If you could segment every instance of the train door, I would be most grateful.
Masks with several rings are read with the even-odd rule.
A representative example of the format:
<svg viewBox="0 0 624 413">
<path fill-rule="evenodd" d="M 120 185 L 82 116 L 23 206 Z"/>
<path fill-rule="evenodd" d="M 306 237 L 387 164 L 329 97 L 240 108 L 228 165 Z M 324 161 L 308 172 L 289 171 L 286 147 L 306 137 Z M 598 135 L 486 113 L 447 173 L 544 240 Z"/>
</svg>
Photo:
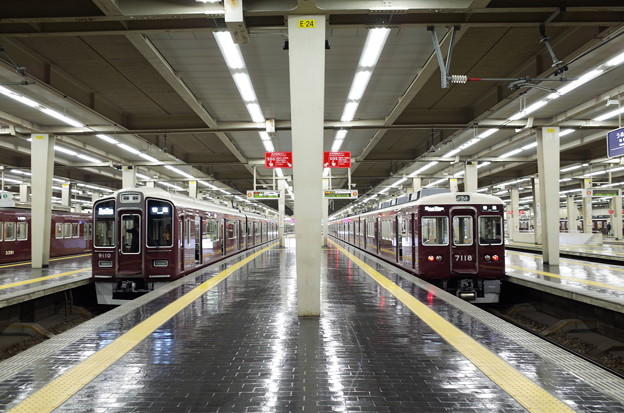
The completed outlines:
<svg viewBox="0 0 624 413">
<path fill-rule="evenodd" d="M 123 210 L 119 212 L 119 223 L 120 227 L 118 232 L 119 236 L 119 243 L 120 247 L 118 261 L 118 274 L 122 275 L 139 274 L 143 274 L 141 254 L 142 237 L 141 234 L 141 211 L 137 210 L 135 211 Z"/>
<path fill-rule="evenodd" d="M 202 262 L 202 231 L 201 233 L 202 225 L 202 221 L 201 217 L 196 217 L 195 220 L 195 264 L 201 264 Z"/>
<path fill-rule="evenodd" d="M 374 225 L 374 239 L 375 245 L 374 243 L 375 253 L 379 255 L 380 247 L 380 237 L 381 233 L 380 228 L 380 220 L 379 218 L 375 218 Z"/>
<path fill-rule="evenodd" d="M 221 251 L 222 255 L 226 255 L 226 242 L 227 238 L 226 233 L 226 221 L 225 217 L 222 221 L 221 231 L 220 232 L 220 236 L 222 240 L 221 245 Z"/>
<path fill-rule="evenodd" d="M 450 212 L 451 226 L 451 273 L 474 274 L 478 272 L 477 247 L 475 240 L 476 210 L 473 208 L 461 207 L 459 208 L 451 208 Z"/>
</svg>

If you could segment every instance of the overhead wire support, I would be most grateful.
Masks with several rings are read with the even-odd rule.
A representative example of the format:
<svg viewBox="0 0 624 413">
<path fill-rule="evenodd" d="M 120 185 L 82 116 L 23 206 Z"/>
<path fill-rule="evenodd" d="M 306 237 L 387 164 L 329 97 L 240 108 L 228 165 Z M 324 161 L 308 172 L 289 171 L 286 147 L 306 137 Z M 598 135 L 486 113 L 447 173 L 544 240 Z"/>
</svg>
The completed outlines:
<svg viewBox="0 0 624 413">
<path fill-rule="evenodd" d="M 434 26 L 428 26 L 427 29 L 430 33 L 432 40 L 434 49 L 438 62 L 440 68 L 441 78 L 441 88 L 449 88 L 449 80 L 450 78 L 448 74 L 450 69 L 451 60 L 454 43 L 455 32 L 460 29 L 459 26 L 455 26 L 451 29 L 450 38 L 450 42 L 449 47 L 447 53 L 446 63 L 445 63 L 439 41 Z"/>
</svg>

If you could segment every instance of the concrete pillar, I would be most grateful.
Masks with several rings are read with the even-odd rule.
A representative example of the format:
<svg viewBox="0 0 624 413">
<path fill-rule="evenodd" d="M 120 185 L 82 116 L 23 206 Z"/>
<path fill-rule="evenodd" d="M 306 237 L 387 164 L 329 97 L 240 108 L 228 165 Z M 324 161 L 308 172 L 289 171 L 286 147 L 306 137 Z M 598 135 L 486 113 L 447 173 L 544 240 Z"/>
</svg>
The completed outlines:
<svg viewBox="0 0 624 413">
<path fill-rule="evenodd" d="M 25 203 L 29 202 L 29 194 L 28 189 L 29 185 L 27 184 L 20 184 L 20 202 L 24 202 Z"/>
<path fill-rule="evenodd" d="M 464 170 L 464 192 L 477 192 L 478 186 L 478 175 L 477 162 L 473 161 L 469 161 L 465 163 Z"/>
<path fill-rule="evenodd" d="M 532 221 L 529 221 L 533 227 L 534 241 L 535 244 L 541 244 L 542 223 L 540 195 L 540 187 L 539 178 L 534 177 L 532 180 L 533 202 L 532 205 Z"/>
<path fill-rule="evenodd" d="M 622 209 L 622 201 L 621 190 L 617 190 L 620 194 L 612 199 L 612 207 L 613 211 L 611 223 L 612 227 L 611 231 L 614 236 L 616 240 L 622 239 L 623 237 Z"/>
<path fill-rule="evenodd" d="M 298 308 L 298 316 L 320 316 L 321 245 L 319 241 L 321 236 L 322 202 L 322 180 L 324 101 L 325 79 L 325 40 L 326 24 L 324 15 L 290 15 L 288 21 L 290 90 L 295 200 L 295 224 Z M 298 23 L 304 20 L 314 21 L 314 25 Z"/>
<path fill-rule="evenodd" d="M 101 196 L 102 198 L 102 194 L 97 192 L 93 192 L 91 197 L 92 201 L 93 202 L 94 202 L 100 198 Z"/>
<path fill-rule="evenodd" d="M 280 247 L 285 247 L 285 234 L 284 227 L 285 209 L 286 187 L 286 183 L 285 179 L 278 179 L 278 187 L 280 194 L 278 201 L 278 231 L 279 243 Z"/>
<path fill-rule="evenodd" d="M 61 186 L 61 204 L 64 206 L 71 206 L 71 191 L 75 184 L 67 183 L 63 183 Z"/>
<path fill-rule="evenodd" d="M 519 192 L 517 188 L 510 188 L 510 207 L 512 212 L 511 217 L 511 221 L 508 225 L 509 237 L 512 240 L 517 240 L 518 238 L 520 218 L 519 203 Z"/>
<path fill-rule="evenodd" d="M 451 192 L 458 192 L 458 182 L 457 178 L 449 178 L 449 188 Z"/>
<path fill-rule="evenodd" d="M 80 203 L 75 203 L 74 208 L 74 210 L 73 211 L 77 213 L 81 213 L 82 211 L 82 204 Z"/>
<path fill-rule="evenodd" d="M 583 233 L 591 233 L 593 228 L 592 217 L 592 200 L 591 191 L 585 191 L 592 188 L 592 182 L 591 178 L 587 178 L 583 180 L 582 185 L 583 190 L 582 193 L 582 205 L 583 227 Z"/>
<path fill-rule="evenodd" d="M 54 151 L 55 137 L 44 134 L 31 134 L 31 169 L 32 175 L 31 179 L 32 189 L 31 220 L 31 228 L 32 268 L 40 268 L 47 267 L 49 263 L 50 242 L 51 230 L 51 209 L 54 157 Z"/>
<path fill-rule="evenodd" d="M 574 201 L 574 195 L 568 195 L 566 202 L 567 209 L 568 231 L 570 233 L 575 233 L 579 232 L 577 226 L 578 211 L 576 205 Z"/>
<path fill-rule="evenodd" d="M 540 183 L 543 259 L 544 264 L 553 265 L 559 265 L 559 217 L 560 219 L 559 206 L 560 148 L 559 139 L 559 127 L 548 126 L 537 129 L 537 138 L 538 172 Z"/>
<path fill-rule="evenodd" d="M 132 166 L 122 166 L 122 188 L 135 188 L 136 186 L 137 179 L 136 178 L 136 169 Z"/>
<path fill-rule="evenodd" d="M 197 198 L 198 196 L 197 185 L 197 181 L 193 180 L 192 180 L 188 182 L 188 193 L 189 197 L 193 198 Z"/>
<path fill-rule="evenodd" d="M 418 177 L 414 177 L 413 179 L 412 177 L 412 188 L 414 193 L 416 193 L 421 190 L 422 186 L 422 178 Z"/>
<path fill-rule="evenodd" d="M 323 247 L 327 247 L 328 235 L 328 220 L 329 200 L 323 196 L 322 201 L 322 239 L 321 244 Z M 323 191 L 330 188 L 330 180 L 325 177 L 322 181 L 322 187 Z"/>
<path fill-rule="evenodd" d="M 155 185 L 155 181 L 146 181 L 145 184 L 146 188 L 147 187 L 153 188 Z"/>
</svg>

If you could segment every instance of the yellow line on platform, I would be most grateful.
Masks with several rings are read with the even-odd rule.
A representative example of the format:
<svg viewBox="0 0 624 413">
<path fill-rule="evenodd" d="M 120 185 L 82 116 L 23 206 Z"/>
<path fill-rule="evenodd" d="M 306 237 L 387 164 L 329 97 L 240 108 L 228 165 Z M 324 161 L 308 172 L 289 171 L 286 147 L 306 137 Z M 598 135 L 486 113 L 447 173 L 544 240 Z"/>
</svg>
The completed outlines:
<svg viewBox="0 0 624 413">
<path fill-rule="evenodd" d="M 214 277 L 203 283 L 134 327 L 94 354 L 55 379 L 13 408 L 8 412 L 50 412 L 57 408 L 64 402 L 131 350 L 150 334 L 190 304 L 238 270 L 277 244 L 275 243 L 234 264 Z"/>
<path fill-rule="evenodd" d="M 494 382 L 527 409 L 531 412 L 542 412 L 546 413 L 559 412 L 574 412 L 571 408 L 526 377 L 506 362 L 469 336 L 454 326 L 424 304 L 355 256 L 340 246 L 332 242 L 337 248 L 379 284 L 398 299 L 445 340 L 462 354 Z"/>
<path fill-rule="evenodd" d="M 81 269 L 72 271 L 53 275 L 42 277 L 35 278 L 13 283 L 8 284 L 0 285 L 0 290 L 5 289 L 16 287 L 20 286 L 39 282 L 61 277 L 66 276 L 73 275 L 90 270 L 91 270 L 91 267 Z"/>
<path fill-rule="evenodd" d="M 512 266 L 513 265 L 506 265 L 506 268 L 514 269 L 520 271 L 524 271 L 555 278 L 566 280 L 608 289 L 613 290 L 624 291 L 624 287 L 621 287 L 603 283 L 589 280 L 576 278 L 552 273 L 528 268 Z"/>
<path fill-rule="evenodd" d="M 79 258 L 89 256 L 91 256 L 91 253 L 87 253 L 89 254 L 84 254 L 67 256 L 63 257 L 52 258 L 48 261 L 56 261 L 68 259 Z M 18 266 L 29 265 L 33 262 L 29 261 L 27 262 L 14 263 L 12 264 L 0 265 L 0 268 L 8 268 Z"/>
</svg>

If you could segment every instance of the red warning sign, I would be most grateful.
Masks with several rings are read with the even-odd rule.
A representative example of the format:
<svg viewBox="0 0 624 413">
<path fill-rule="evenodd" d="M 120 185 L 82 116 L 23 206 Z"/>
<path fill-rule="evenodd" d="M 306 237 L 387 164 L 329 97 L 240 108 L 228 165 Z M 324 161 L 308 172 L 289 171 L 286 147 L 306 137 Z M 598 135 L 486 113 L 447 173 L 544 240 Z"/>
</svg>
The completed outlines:
<svg viewBox="0 0 624 413">
<path fill-rule="evenodd" d="M 323 166 L 326 168 L 351 168 L 351 152 L 324 152 L 324 157 Z"/>
</svg>

